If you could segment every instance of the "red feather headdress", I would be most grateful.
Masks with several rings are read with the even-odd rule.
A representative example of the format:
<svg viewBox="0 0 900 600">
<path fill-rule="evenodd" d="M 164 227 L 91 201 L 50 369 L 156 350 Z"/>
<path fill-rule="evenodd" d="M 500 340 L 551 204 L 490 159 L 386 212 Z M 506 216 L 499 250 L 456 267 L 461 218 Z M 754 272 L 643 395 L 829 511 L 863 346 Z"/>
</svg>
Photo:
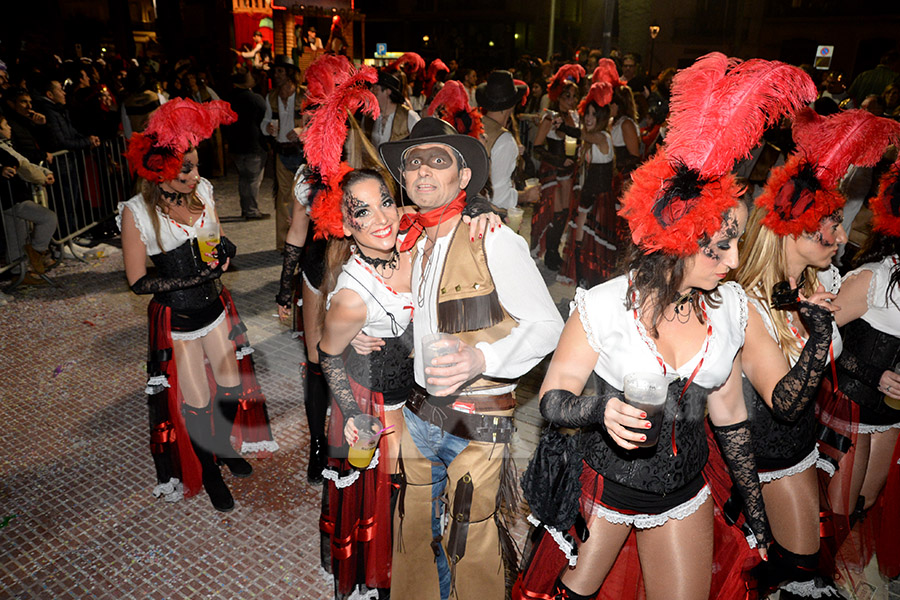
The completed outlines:
<svg viewBox="0 0 900 600">
<path fill-rule="evenodd" d="M 878 194 L 870 200 L 869 204 L 873 214 L 872 221 L 873 230 L 893 237 L 900 237 L 900 159 L 891 166 L 891 167 L 881 178 Z"/>
<path fill-rule="evenodd" d="M 142 133 L 135 133 L 129 142 L 126 156 L 131 170 L 147 180 L 159 183 L 177 178 L 181 169 L 184 154 L 204 140 L 210 137 L 219 125 L 234 123 L 237 119 L 237 114 L 232 111 L 228 103 L 220 100 L 201 104 L 189 99 L 177 98 L 165 103 L 151 115 L 146 128 Z"/>
<path fill-rule="evenodd" d="M 448 81 L 435 96 L 427 111 L 428 116 L 436 116 L 452 124 L 459 133 L 473 137 L 477 139 L 484 132 L 481 111 L 470 107 L 468 94 L 463 84 L 458 81 Z"/>
<path fill-rule="evenodd" d="M 438 71 L 450 72 L 448 66 L 439 58 L 432 61 L 429 65 L 426 71 L 424 83 L 424 90 L 426 97 L 431 97 L 434 85 L 435 85 Z"/>
<path fill-rule="evenodd" d="M 561 66 L 551 78 L 549 82 L 547 90 L 548 96 L 551 102 L 556 101 L 564 88 L 565 81 L 573 81 L 577 84 L 586 74 L 585 69 L 579 64 L 566 64 Z"/>
<path fill-rule="evenodd" d="M 347 162 L 340 162 L 332 176 L 332 181 L 328 186 L 325 193 L 319 195 L 312 204 L 310 210 L 310 217 L 314 224 L 314 239 L 340 238 L 344 236 L 342 207 L 343 191 L 340 184 L 346 174 L 354 170 Z"/>
<path fill-rule="evenodd" d="M 887 145 L 900 139 L 900 123 L 859 110 L 850 110 L 827 117 L 820 116 L 807 107 L 794 117 L 793 137 L 798 146 L 783 167 L 773 169 L 762 193 L 755 203 L 768 212 L 761 222 L 779 236 L 792 235 L 815 231 L 823 219 L 842 207 L 846 200 L 835 188 L 851 164 L 868 167 L 877 163 Z"/>
<path fill-rule="evenodd" d="M 591 79 L 592 83 L 605 82 L 609 83 L 614 89 L 626 84 L 620 80 L 616 65 L 614 61 L 608 58 L 601 58 L 598 62 L 598 64 L 593 73 Z"/>
<path fill-rule="evenodd" d="M 528 98 L 530 94 L 530 86 L 524 81 L 516 79 L 513 79 L 513 84 L 517 87 L 525 87 L 525 93 L 520 104 L 524 107 L 526 105 Z"/>
<path fill-rule="evenodd" d="M 406 52 L 397 59 L 385 67 L 387 71 L 403 69 L 410 75 L 413 75 L 420 71 L 425 71 L 425 61 L 420 55 L 414 52 Z"/>
<path fill-rule="evenodd" d="M 756 144 L 767 126 L 816 97 L 816 87 L 802 70 L 775 61 L 730 59 L 720 53 L 712 53 L 701 58 L 674 78 L 669 122 L 670 128 L 664 147 L 656 156 L 632 173 L 632 184 L 622 197 L 623 208 L 618 213 L 628 220 L 634 242 L 646 252 L 660 251 L 672 255 L 687 256 L 697 252 L 702 241 L 711 238 L 721 227 L 722 215 L 736 204 L 741 191 L 730 172 L 736 159 L 746 156 Z"/>
<path fill-rule="evenodd" d="M 341 55 L 323 55 L 307 68 L 306 75 L 307 92 L 303 108 L 324 103 L 336 87 L 348 79 L 353 68 L 348 58 Z"/>
<path fill-rule="evenodd" d="M 593 102 L 601 107 L 608 105 L 611 102 L 613 93 L 613 86 L 606 81 L 593 82 L 588 92 L 578 106 L 578 112 L 583 116 L 588 105 Z"/>
</svg>

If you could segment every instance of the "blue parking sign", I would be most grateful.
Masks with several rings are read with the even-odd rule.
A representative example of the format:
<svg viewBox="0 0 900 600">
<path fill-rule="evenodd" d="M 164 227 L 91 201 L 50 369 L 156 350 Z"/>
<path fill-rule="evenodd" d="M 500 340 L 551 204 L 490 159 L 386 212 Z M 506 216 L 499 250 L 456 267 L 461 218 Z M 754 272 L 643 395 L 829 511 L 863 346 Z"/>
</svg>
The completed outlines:
<svg viewBox="0 0 900 600">
<path fill-rule="evenodd" d="M 383 56 L 387 53 L 387 47 L 386 43 L 377 43 L 376 46 L 376 55 Z"/>
</svg>

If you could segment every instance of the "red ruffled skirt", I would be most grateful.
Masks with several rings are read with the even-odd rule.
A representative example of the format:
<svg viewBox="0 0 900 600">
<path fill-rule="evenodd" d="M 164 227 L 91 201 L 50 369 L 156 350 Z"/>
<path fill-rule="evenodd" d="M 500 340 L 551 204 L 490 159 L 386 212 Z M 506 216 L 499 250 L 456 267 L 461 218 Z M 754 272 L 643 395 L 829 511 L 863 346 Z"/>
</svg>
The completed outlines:
<svg viewBox="0 0 900 600">
<path fill-rule="evenodd" d="M 368 589 L 390 589 L 392 548 L 391 491 L 387 443 L 385 436 L 380 439 L 377 452 L 374 458 L 379 463 L 364 470 L 357 470 L 346 461 L 347 449 L 344 438 L 344 419 L 336 403 L 332 402 L 328 433 L 329 454 L 323 498 L 323 508 L 319 526 L 323 537 L 323 568 L 334 575 L 336 598 L 350 595 L 359 584 Z M 384 421 L 383 394 L 368 389 L 350 379 L 351 388 L 361 410 Z"/>
</svg>

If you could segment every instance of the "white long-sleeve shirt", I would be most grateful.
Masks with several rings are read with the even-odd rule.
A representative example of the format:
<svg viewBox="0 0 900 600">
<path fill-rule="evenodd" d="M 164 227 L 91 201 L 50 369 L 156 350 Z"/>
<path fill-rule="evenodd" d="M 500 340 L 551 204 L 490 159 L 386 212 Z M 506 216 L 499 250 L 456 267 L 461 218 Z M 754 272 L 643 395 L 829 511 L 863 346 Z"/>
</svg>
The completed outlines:
<svg viewBox="0 0 900 600">
<path fill-rule="evenodd" d="M 280 143 L 287 143 L 293 141 L 288 139 L 287 135 L 295 126 L 294 121 L 296 93 L 292 93 L 288 98 L 286 102 L 279 96 L 277 97 L 279 128 L 278 133 L 275 139 Z M 271 104 L 267 99 L 265 104 L 266 108 L 264 118 L 260 124 L 260 128 L 263 134 L 269 136 L 268 126 L 274 117 Z"/>
<path fill-rule="evenodd" d="M 488 265 L 501 305 L 519 323 L 507 336 L 493 343 L 481 342 L 475 345 L 485 355 L 485 369 L 482 375 L 505 379 L 515 379 L 524 375 L 555 349 L 563 328 L 563 321 L 531 256 L 526 241 L 505 225 L 485 235 L 485 249 Z M 426 237 L 422 237 L 417 244 L 418 251 L 413 265 L 412 282 L 414 309 L 415 356 L 414 363 L 416 384 L 425 387 L 422 339 L 427 334 L 437 332 L 437 300 L 442 268 L 452 236 L 452 231 L 437 240 L 429 259 L 429 266 L 423 269 L 423 254 Z M 516 383 L 490 391 L 490 395 L 498 395 L 515 390 Z"/>
<path fill-rule="evenodd" d="M 512 182 L 512 176 L 515 169 L 518 156 L 518 147 L 512 134 L 507 131 L 501 134 L 495 142 L 491 150 L 491 165 L 490 178 L 492 190 L 491 200 L 493 204 L 504 209 L 508 209 L 516 206 L 518 202 L 518 193 Z"/>
</svg>

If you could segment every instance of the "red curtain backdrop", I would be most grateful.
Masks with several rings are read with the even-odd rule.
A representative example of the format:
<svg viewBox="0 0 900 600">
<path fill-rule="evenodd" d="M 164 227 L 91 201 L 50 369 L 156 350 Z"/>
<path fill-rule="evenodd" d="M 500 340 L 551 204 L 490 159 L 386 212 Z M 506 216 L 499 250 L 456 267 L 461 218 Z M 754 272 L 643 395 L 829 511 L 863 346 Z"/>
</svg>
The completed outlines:
<svg viewBox="0 0 900 600">
<path fill-rule="evenodd" d="M 264 18 L 272 18 L 272 12 L 261 11 L 250 13 L 248 12 L 234 13 L 235 35 L 236 48 L 240 49 L 243 44 L 248 44 L 252 49 L 253 43 L 252 35 L 256 30 L 260 30 L 263 36 L 264 41 L 269 41 L 274 47 L 274 34 L 273 29 L 267 27 L 263 29 L 259 27 L 260 20 Z"/>
</svg>

